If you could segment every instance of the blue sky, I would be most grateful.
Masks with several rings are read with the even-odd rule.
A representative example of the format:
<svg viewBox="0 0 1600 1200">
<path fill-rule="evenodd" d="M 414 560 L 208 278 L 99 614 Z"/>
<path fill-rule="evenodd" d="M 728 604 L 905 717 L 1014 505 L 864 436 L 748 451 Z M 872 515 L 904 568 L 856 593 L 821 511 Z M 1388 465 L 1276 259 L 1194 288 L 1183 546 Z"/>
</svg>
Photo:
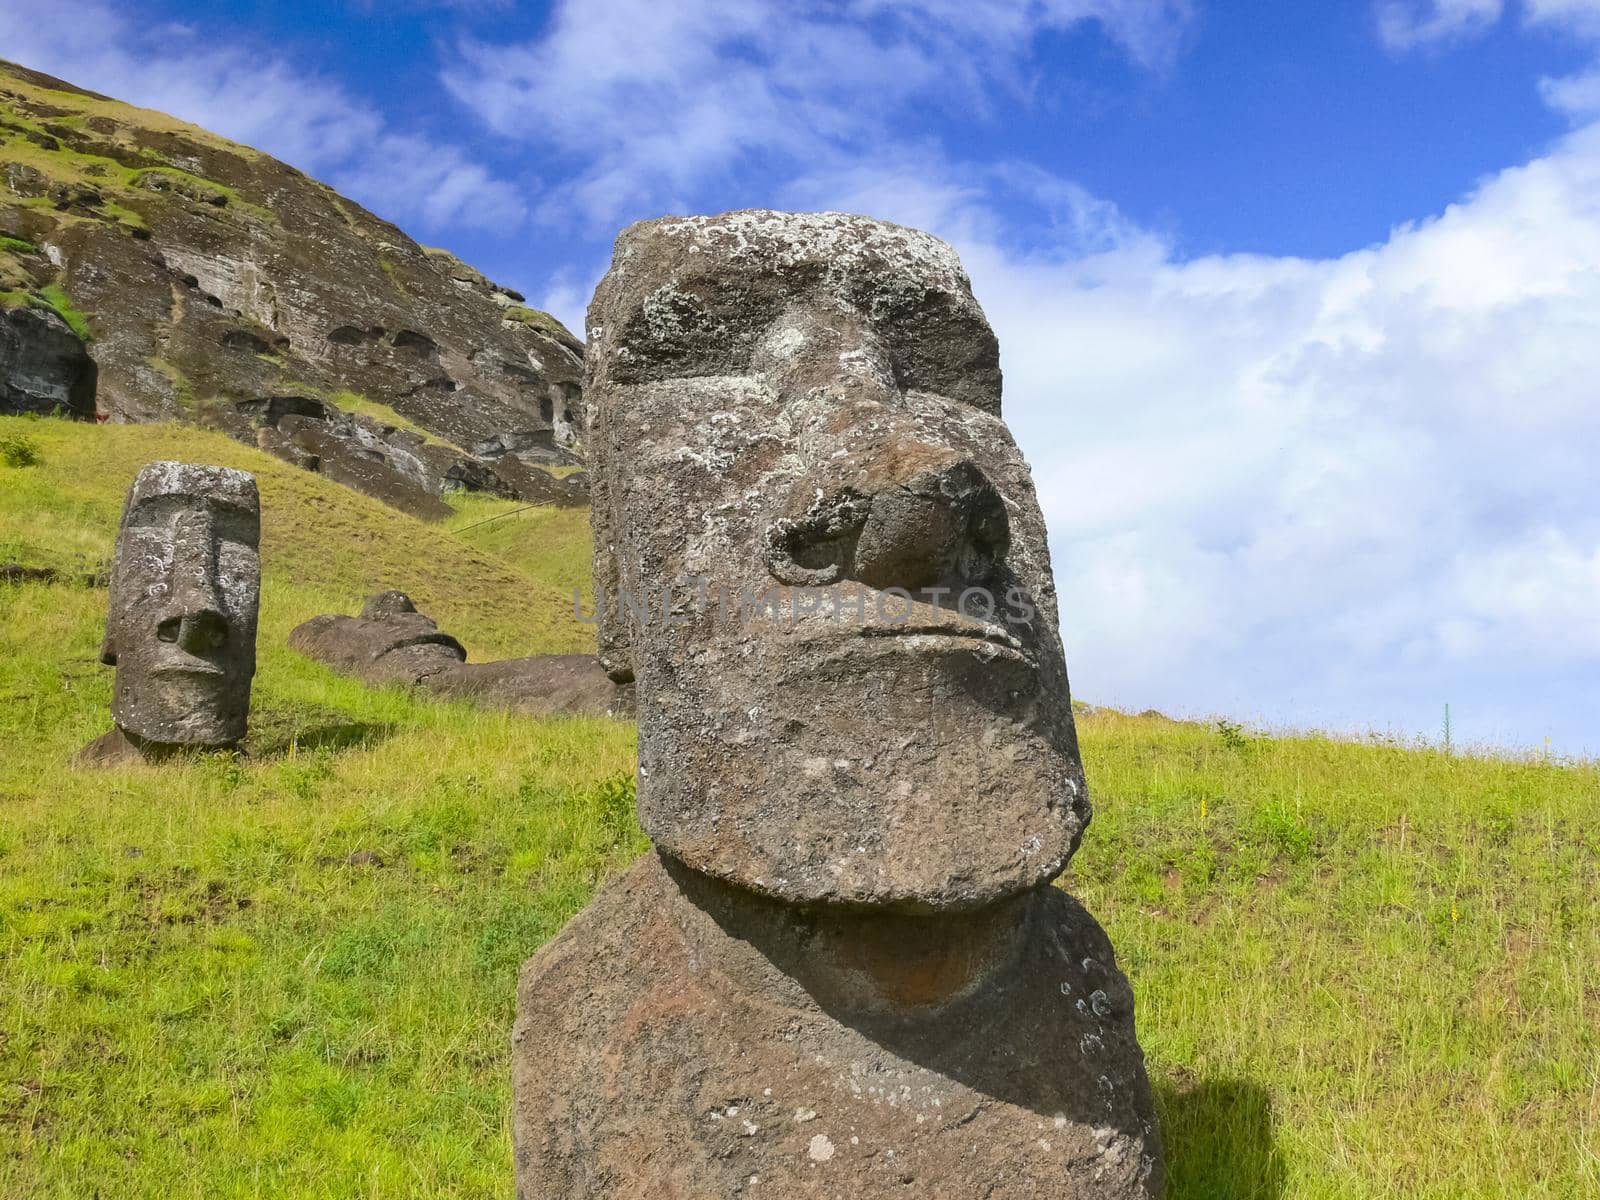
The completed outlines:
<svg viewBox="0 0 1600 1200">
<path fill-rule="evenodd" d="M 1247 3 L 1236 0 L 430 0 L 58 0 L 50 6 L 0 0 L 0 52 L 84 85 L 187 117 L 294 162 L 556 312 L 576 328 L 616 229 L 637 217 L 748 206 L 854 209 L 932 229 L 958 246 L 1001 337 L 1008 415 L 1036 471 L 1050 526 L 1075 691 L 1086 700 L 1295 725 L 1436 735 L 1447 702 L 1458 738 L 1565 752 L 1600 751 L 1600 388 L 1600 0 L 1401 0 Z"/>
</svg>

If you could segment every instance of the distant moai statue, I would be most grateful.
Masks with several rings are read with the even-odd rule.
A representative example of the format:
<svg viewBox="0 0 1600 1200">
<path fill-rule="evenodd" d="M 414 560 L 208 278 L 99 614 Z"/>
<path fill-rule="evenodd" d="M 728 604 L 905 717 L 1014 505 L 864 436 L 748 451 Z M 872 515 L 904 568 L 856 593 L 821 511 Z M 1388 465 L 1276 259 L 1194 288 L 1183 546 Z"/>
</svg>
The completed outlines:
<svg viewBox="0 0 1600 1200">
<path fill-rule="evenodd" d="M 1042 516 L 1027 467 L 1000 415 L 999 348 L 954 251 L 932 236 L 864 217 L 753 211 L 639 223 L 624 231 L 590 309 L 586 384 L 601 658 L 615 680 L 635 680 L 640 727 L 638 809 L 655 848 L 523 967 L 513 1048 L 515 1166 L 522 1199 L 733 1197 L 1153 1198 L 1163 1190 L 1162 1152 L 1127 983 L 1097 922 L 1052 881 L 1064 870 L 1089 820 Z"/>
<path fill-rule="evenodd" d="M 100 660 L 117 668 L 112 713 L 116 728 L 82 749 L 77 760 L 84 765 L 158 759 L 180 750 L 232 748 L 245 738 L 255 658 L 259 595 L 260 506 L 255 476 L 241 470 L 160 460 L 141 469 L 128 494 L 119 529 L 111 575 L 108 620 Z"/>
</svg>

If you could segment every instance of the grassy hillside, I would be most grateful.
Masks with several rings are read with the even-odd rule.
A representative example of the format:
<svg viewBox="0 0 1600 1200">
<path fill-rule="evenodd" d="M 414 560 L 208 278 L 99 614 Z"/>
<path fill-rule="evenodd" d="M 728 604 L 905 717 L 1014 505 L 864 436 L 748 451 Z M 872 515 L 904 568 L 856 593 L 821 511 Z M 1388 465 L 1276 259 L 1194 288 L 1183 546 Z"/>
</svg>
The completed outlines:
<svg viewBox="0 0 1600 1200">
<path fill-rule="evenodd" d="M 516 966 L 644 845 L 631 814 L 632 730 L 606 721 L 534 721 L 356 687 L 287 652 L 281 639 L 295 619 L 400 583 L 483 655 L 580 645 L 565 588 L 582 574 L 582 515 L 538 512 L 465 528 L 516 505 L 475 500 L 444 526 L 423 526 L 226 441 L 191 431 L 0 421 L 0 435 L 32 438 L 43 463 L 0 469 L 0 559 L 64 563 L 108 549 L 123 485 L 144 458 L 171 454 L 258 468 L 267 510 L 265 607 L 252 758 L 90 774 L 65 769 L 74 748 L 106 727 L 111 673 L 93 662 L 106 593 L 66 584 L 0 587 L 0 1197 L 510 1197 L 507 1052 Z M 1087 711 L 1080 727 L 1098 813 L 1067 883 L 1107 925 L 1131 979 L 1168 1145 L 1174 1200 L 1600 1195 L 1600 771 L 1593 765 L 1453 757 L 1425 747 L 1247 736 L 1238 729 Z"/>
<path fill-rule="evenodd" d="M 587 551 L 588 523 L 586 511 L 540 509 L 488 525 L 470 535 L 500 553 L 480 552 L 472 540 L 452 536 L 448 528 L 519 507 L 512 502 L 462 497 L 465 510 L 443 528 L 422 523 L 369 498 L 211 431 L 176 425 L 93 426 L 63 421 L 0 417 L 0 437 L 32 445 L 40 461 L 35 467 L 0 469 L 0 560 L 69 568 L 98 563 L 109 558 L 126 489 L 141 466 L 159 457 L 239 467 L 256 473 L 262 497 L 262 669 L 269 682 L 288 652 L 281 648 L 292 626 L 319 612 L 356 610 L 364 596 L 393 586 L 404 589 L 444 628 L 462 639 L 474 660 L 538 653 L 576 652 L 593 646 L 592 631 L 573 617 L 570 584 L 521 570 L 546 558 L 546 544 L 559 545 L 564 556 L 580 535 Z M 82 594 L 73 601 L 86 617 L 103 618 L 104 594 Z"/>
<path fill-rule="evenodd" d="M 508 563 L 546 584 L 550 584 L 563 596 L 569 613 L 575 588 L 585 596 L 584 612 L 592 612 L 591 530 L 588 510 L 541 506 L 531 507 L 520 501 L 504 500 L 477 493 L 455 498 L 456 514 L 442 524 L 471 547 Z"/>
</svg>

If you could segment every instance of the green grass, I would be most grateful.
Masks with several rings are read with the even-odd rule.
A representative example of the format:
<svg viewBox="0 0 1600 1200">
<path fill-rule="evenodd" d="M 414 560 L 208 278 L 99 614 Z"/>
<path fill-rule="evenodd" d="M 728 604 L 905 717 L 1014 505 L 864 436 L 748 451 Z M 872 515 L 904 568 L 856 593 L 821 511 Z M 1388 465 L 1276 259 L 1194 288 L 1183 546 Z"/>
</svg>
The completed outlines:
<svg viewBox="0 0 1600 1200">
<path fill-rule="evenodd" d="M 112 672 L 96 663 L 106 593 L 68 585 L 0 585 L 0 943 L 0 1197 L 507 1194 L 505 1053 L 516 965 L 586 901 L 598 882 L 645 847 L 631 813 L 632 728 L 604 720 L 539 721 L 359 687 L 288 650 L 287 629 L 311 612 L 352 608 L 371 590 L 402 585 L 484 656 L 580 648 L 590 635 L 541 581 L 353 493 L 202 430 L 2 418 L 0 436 L 40 444 L 45 461 L 0 485 L 0 558 L 73 569 L 109 550 L 125 485 L 142 462 L 166 455 L 255 469 L 263 493 L 263 611 L 248 758 L 215 757 L 159 771 L 74 772 L 65 766 L 76 747 L 107 728 Z"/>
<path fill-rule="evenodd" d="M 227 185 L 188 172 L 146 148 L 137 151 L 146 162 L 132 166 L 109 156 L 77 150 L 60 140 L 50 149 L 27 136 L 50 137 L 42 121 L 29 114 L 34 105 L 68 108 L 75 121 L 53 116 L 48 123 L 81 125 L 91 115 L 109 116 L 127 126 L 175 134 L 249 158 L 256 153 L 163 114 L 122 104 L 38 87 L 0 70 L 5 90 L 21 96 L 22 103 L 0 99 L 0 116 L 14 128 L 0 130 L 0 146 L 7 161 L 29 166 L 54 182 L 92 188 L 103 196 L 102 215 L 129 230 L 148 227 L 142 213 L 117 201 L 130 201 L 141 207 L 156 201 L 161 192 L 205 204 L 220 198 L 231 212 L 244 214 L 255 223 L 274 223 L 278 219 L 270 210 L 246 201 Z M 30 197 L 22 203 L 43 207 L 53 206 L 48 197 Z M 68 221 L 87 219 L 74 214 L 60 219 Z"/>
<path fill-rule="evenodd" d="M 570 587 L 537 577 L 452 535 L 215 432 L 177 425 L 99 426 L 61 420 L 0 417 L 0 436 L 22 436 L 35 443 L 44 463 L 27 471 L 8 472 L 0 502 L 0 560 L 71 569 L 109 557 L 125 490 L 141 466 L 160 457 L 243 468 L 256 473 L 262 496 L 263 599 L 261 640 L 264 649 L 282 644 L 292 626 L 320 612 L 354 612 L 367 594 L 400 587 L 466 645 L 474 660 L 584 650 L 593 645 L 592 630 L 573 619 Z"/>
<path fill-rule="evenodd" d="M 203 144 L 251 158 L 261 157 L 260 151 L 227 140 L 216 134 L 156 110 L 142 109 L 114 99 L 96 98 L 80 92 L 48 88 L 33 83 L 0 68 L 0 85 L 7 91 L 19 94 L 33 104 L 44 104 L 57 111 L 49 119 L 51 123 L 77 128 L 83 127 L 89 119 L 98 116 L 110 118 L 118 122 L 135 124 L 152 132 L 177 134 Z M 7 118 L 34 127 L 14 111 Z"/>
<path fill-rule="evenodd" d="M 60 285 L 52 283 L 42 288 L 6 289 L 0 291 L 0 308 L 17 308 L 30 305 L 50 308 L 63 318 L 78 337 L 85 342 L 92 341 L 93 336 L 88 317 L 77 308 L 66 291 Z"/>
<path fill-rule="evenodd" d="M 458 494 L 450 499 L 456 514 L 442 522 L 444 528 L 458 535 L 461 541 L 514 565 L 531 576 L 554 585 L 567 600 L 569 612 L 574 588 L 584 595 L 586 613 L 592 600 L 591 533 L 588 508 L 529 507 L 524 501 L 497 498 L 482 493 Z"/>
<path fill-rule="evenodd" d="M 60 285 L 52 283 L 38 290 L 40 298 L 62 317 L 80 339 L 86 342 L 93 339 L 88 319 L 74 304 L 71 298 Z"/>
<path fill-rule="evenodd" d="M 409 294 L 399 275 L 395 263 L 386 256 L 379 256 L 378 265 L 394 288 L 403 295 Z"/>
<path fill-rule="evenodd" d="M 29 254 L 37 253 L 37 247 L 31 242 L 27 240 L 8 235 L 0 235 L 0 249 Z"/>
<path fill-rule="evenodd" d="M 106 726 L 112 672 L 94 662 L 106 594 L 64 585 L 0 586 L 0 1180 L 0 1197 L 510 1197 L 508 1042 L 516 967 L 644 845 L 630 812 L 631 729 L 603 721 L 536 721 L 358 687 L 288 652 L 282 641 L 295 614 L 393 582 L 422 593 L 501 642 L 545 650 L 583 638 L 564 594 L 555 613 L 528 599 L 572 580 L 583 513 L 464 527 L 515 504 L 475 499 L 439 527 L 409 521 L 301 472 L 197 430 L 0 420 L 40 444 L 44 464 L 0 477 L 0 560 L 21 544 L 41 566 L 105 551 L 131 467 L 158 453 L 257 467 L 266 503 L 264 616 L 250 758 L 101 773 L 68 771 L 70 753 Z M 1066 883 L 1106 925 L 1138 993 L 1138 1018 L 1166 1134 L 1174 1200 L 1567 1197 L 1600 1195 L 1600 768 L 1306 737 L 1280 737 L 1099 711 L 1079 719 L 1097 815 Z"/>
<path fill-rule="evenodd" d="M 157 192 L 170 192 L 201 202 L 215 205 L 219 200 L 223 205 L 241 203 L 237 189 L 171 166 L 161 166 L 136 169 L 126 176 L 126 186 Z"/>
<path fill-rule="evenodd" d="M 425 441 L 440 445 L 450 445 L 445 439 L 439 437 L 384 403 L 371 399 L 363 394 L 346 390 L 333 392 L 327 400 L 336 407 L 348 413 L 364 416 L 382 425 L 388 425 L 421 436 Z"/>
<path fill-rule="evenodd" d="M 1158 1090 L 1176 1197 L 1573 1197 L 1600 1195 L 1600 848 L 1600 768 L 1447 754 L 1434 749 L 1345 742 L 1311 736 L 1238 739 L 1214 728 L 1101 713 L 1082 722 L 1085 756 L 1098 811 L 1067 884 L 1105 923 L 1137 991 L 1140 1034 Z"/>
<path fill-rule="evenodd" d="M 506 1055 L 516 965 L 585 903 L 598 882 L 644 848 L 631 813 L 632 729 L 600 719 L 540 722 L 364 689 L 266 643 L 253 701 L 253 756 L 240 761 L 219 757 L 169 769 L 83 773 L 63 767 L 76 744 L 105 726 L 111 673 L 94 662 L 100 623 L 73 588 L 0 585 L 0 739 L 9 747 L 0 775 L 0 1197 L 509 1196 Z"/>
<path fill-rule="evenodd" d="M 502 319 L 508 321 L 541 330 L 556 337 L 571 336 L 555 317 L 543 311 L 520 305 L 508 305 L 502 309 Z"/>
<path fill-rule="evenodd" d="M 0 464 L 8 468 L 20 469 L 39 465 L 42 460 L 37 444 L 31 439 L 22 434 L 11 432 L 0 434 Z"/>
</svg>

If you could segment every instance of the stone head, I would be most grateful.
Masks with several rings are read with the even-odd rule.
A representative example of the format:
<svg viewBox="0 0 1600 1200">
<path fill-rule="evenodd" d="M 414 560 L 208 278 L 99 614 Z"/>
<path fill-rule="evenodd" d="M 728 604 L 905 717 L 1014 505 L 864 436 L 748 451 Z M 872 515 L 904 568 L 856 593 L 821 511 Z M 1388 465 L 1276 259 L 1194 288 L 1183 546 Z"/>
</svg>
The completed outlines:
<svg viewBox="0 0 1600 1200">
<path fill-rule="evenodd" d="M 1027 466 L 1001 417 L 998 345 L 953 249 L 927 234 L 858 216 L 749 211 L 644 222 L 624 230 L 590 309 L 586 383 L 601 657 L 614 679 L 638 681 L 641 822 L 660 849 L 694 869 L 790 901 L 881 905 L 907 910 L 979 907 L 1038 884 L 1062 871 L 1090 815 L 1072 718 L 1044 525 Z"/>
<path fill-rule="evenodd" d="M 246 731 L 258 615 L 260 510 L 256 481 L 248 472 L 162 460 L 140 470 L 127 497 L 117 540 L 102 661 L 117 666 L 113 714 L 118 727 L 144 741 L 167 745 L 224 746 L 240 742 Z"/>
</svg>

